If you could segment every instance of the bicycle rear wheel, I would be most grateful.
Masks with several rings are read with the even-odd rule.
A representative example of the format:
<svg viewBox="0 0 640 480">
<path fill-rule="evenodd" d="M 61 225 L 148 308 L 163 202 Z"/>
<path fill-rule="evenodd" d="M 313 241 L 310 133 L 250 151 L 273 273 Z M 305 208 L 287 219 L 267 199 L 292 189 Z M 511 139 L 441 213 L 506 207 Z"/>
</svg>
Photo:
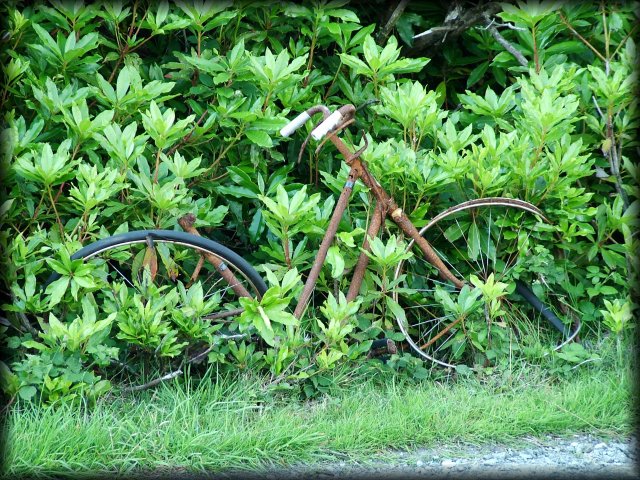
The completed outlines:
<svg viewBox="0 0 640 480">
<path fill-rule="evenodd" d="M 260 299 L 267 289 L 266 284 L 252 266 L 233 251 L 209 239 L 179 231 L 159 230 L 144 230 L 120 234 L 97 241 L 82 248 L 71 256 L 71 260 L 81 260 L 86 271 L 91 273 L 84 278 L 80 295 L 91 294 L 99 308 L 107 313 L 117 312 L 121 335 L 128 316 L 145 317 L 138 310 L 143 307 L 154 308 L 170 297 L 174 300 L 157 309 L 163 309 L 162 321 L 167 321 L 171 328 L 179 331 L 182 339 L 209 342 L 221 323 L 229 326 L 242 311 L 239 300 L 242 295 Z M 69 302 L 61 301 L 52 311 L 58 319 L 70 321 L 79 313 L 68 308 Z M 46 282 L 44 288 L 61 277 L 60 273 L 52 273 Z M 140 335 L 145 334 L 141 326 Z"/>
<path fill-rule="evenodd" d="M 408 247 L 415 255 L 396 266 L 395 278 L 399 283 L 392 297 L 401 305 L 404 315 L 396 319 L 408 343 L 418 355 L 444 367 L 490 365 L 520 353 L 547 345 L 558 349 L 576 337 L 581 324 L 572 314 L 570 295 L 561 288 L 560 277 L 566 277 L 561 262 L 551 257 L 549 251 L 543 248 L 535 254 L 536 240 L 531 234 L 545 227 L 546 219 L 540 210 L 527 202 L 507 198 L 493 197 L 468 201 L 444 211 L 420 230 L 446 265 L 465 285 L 461 290 L 439 276 L 437 269 L 428 263 L 412 240 Z M 530 269 L 529 260 L 540 255 L 541 268 Z"/>
</svg>

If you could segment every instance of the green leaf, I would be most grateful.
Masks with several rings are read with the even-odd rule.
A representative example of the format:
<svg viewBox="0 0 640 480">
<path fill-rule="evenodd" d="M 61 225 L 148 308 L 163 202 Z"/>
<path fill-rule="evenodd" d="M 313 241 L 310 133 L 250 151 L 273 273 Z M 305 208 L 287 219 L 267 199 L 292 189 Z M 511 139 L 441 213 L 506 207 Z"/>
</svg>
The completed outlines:
<svg viewBox="0 0 640 480">
<path fill-rule="evenodd" d="M 129 88 L 130 84 L 130 80 L 129 69 L 132 67 L 125 66 L 121 71 L 118 76 L 116 86 L 116 97 L 120 100 L 124 98 Z"/>
<path fill-rule="evenodd" d="M 330 16 L 336 17 L 340 18 L 343 22 L 351 22 L 360 23 L 358 16 L 353 11 L 346 9 L 339 8 L 337 9 L 330 9 L 325 12 Z"/>
<path fill-rule="evenodd" d="M 387 306 L 394 316 L 397 321 L 402 322 L 403 325 L 406 325 L 406 316 L 404 311 L 402 307 L 391 297 L 387 296 L 385 301 Z"/>
<path fill-rule="evenodd" d="M 62 299 L 66 290 L 69 285 L 70 279 L 69 277 L 62 277 L 55 281 L 50 284 L 46 289 L 45 293 L 49 294 L 50 298 L 49 307 L 51 307 L 58 304 Z"/>
<path fill-rule="evenodd" d="M 468 376 L 472 374 L 473 374 L 473 370 L 467 366 L 463 364 L 459 364 L 461 365 L 455 365 L 456 373 L 457 373 L 464 376 Z"/>
<path fill-rule="evenodd" d="M 21 399 L 29 401 L 34 395 L 35 395 L 37 391 L 35 387 L 30 385 L 28 386 L 24 386 L 19 389 L 18 393 Z"/>
<path fill-rule="evenodd" d="M 348 66 L 354 69 L 355 73 L 359 75 L 362 74 L 369 75 L 369 76 L 373 74 L 372 70 L 363 61 L 352 55 L 341 53 L 339 55 L 343 63 Z"/>
<path fill-rule="evenodd" d="M 345 265 L 344 259 L 342 255 L 339 250 L 338 246 L 335 245 L 330 247 L 327 253 L 326 259 L 327 263 L 331 266 L 331 274 L 333 278 L 337 278 L 343 274 Z"/>
<path fill-rule="evenodd" d="M 489 66 L 491 62 L 485 61 L 480 64 L 475 68 L 471 71 L 467 80 L 467 88 L 473 85 L 479 80 L 483 77 Z"/>
<path fill-rule="evenodd" d="M 475 261 L 480 253 L 481 251 L 480 238 L 480 234 L 477 223 L 473 222 L 469 229 L 467 241 L 467 245 L 468 255 L 470 260 Z"/>
<path fill-rule="evenodd" d="M 264 148 L 269 148 L 273 146 L 272 138 L 264 131 L 260 130 L 247 130 L 246 135 L 252 142 Z"/>
</svg>

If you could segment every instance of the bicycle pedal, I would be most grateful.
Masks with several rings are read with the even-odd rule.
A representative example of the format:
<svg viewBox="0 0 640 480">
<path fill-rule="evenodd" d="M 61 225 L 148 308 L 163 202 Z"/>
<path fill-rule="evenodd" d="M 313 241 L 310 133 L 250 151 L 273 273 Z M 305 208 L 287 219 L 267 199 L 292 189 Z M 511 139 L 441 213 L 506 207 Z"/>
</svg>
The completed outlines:
<svg viewBox="0 0 640 480">
<path fill-rule="evenodd" d="M 394 354 L 398 351 L 397 347 L 395 343 L 392 339 L 378 339 L 373 341 L 371 347 L 367 356 L 367 358 L 375 358 L 383 355 Z"/>
</svg>

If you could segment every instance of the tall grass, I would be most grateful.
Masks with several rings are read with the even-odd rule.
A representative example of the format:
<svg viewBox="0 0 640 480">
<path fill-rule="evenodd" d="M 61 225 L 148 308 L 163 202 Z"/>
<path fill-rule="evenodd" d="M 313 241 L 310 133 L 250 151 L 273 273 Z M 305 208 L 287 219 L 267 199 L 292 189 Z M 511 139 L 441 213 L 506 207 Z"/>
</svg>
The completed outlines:
<svg viewBox="0 0 640 480">
<path fill-rule="evenodd" d="M 630 433 L 630 375 L 601 369 L 587 369 L 558 383 L 530 369 L 486 378 L 473 377 L 449 381 L 412 384 L 392 378 L 365 381 L 318 400 L 304 402 L 266 395 L 259 377 L 228 377 L 202 381 L 195 385 L 190 382 L 163 385 L 155 391 L 103 401 L 90 411 L 65 405 L 55 408 L 18 406 L 9 415 L 5 465 L 8 476 L 26 474 L 43 476 L 64 472 L 102 472 L 121 473 L 168 468 L 198 472 L 237 469 L 253 470 L 340 457 L 364 458 L 393 449 L 407 449 L 461 441 L 479 443 L 496 440 L 511 442 L 523 435 L 566 434 L 586 431 L 602 435 L 621 435 Z"/>
</svg>

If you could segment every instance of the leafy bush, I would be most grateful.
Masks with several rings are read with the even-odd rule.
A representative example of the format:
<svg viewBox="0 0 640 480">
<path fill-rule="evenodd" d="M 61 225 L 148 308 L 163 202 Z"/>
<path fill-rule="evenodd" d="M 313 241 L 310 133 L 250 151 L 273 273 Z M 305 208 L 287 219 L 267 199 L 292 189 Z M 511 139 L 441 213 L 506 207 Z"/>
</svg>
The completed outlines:
<svg viewBox="0 0 640 480">
<path fill-rule="evenodd" d="M 435 213 L 466 199 L 500 195 L 521 198 L 542 208 L 552 224 L 531 234 L 536 251 L 520 264 L 572 293 L 572 305 L 586 326 L 582 336 L 625 331 L 630 310 L 630 278 L 637 278 L 638 264 L 634 261 L 638 171 L 628 155 L 638 144 L 631 132 L 638 126 L 635 43 L 631 35 L 638 15 L 633 5 L 523 3 L 503 5 L 495 20 L 501 30 L 497 39 L 492 26 L 477 25 L 442 45 L 442 51 L 416 51 L 412 36 L 442 22 L 447 12 L 412 4 L 397 21 L 397 36 L 375 40 L 383 22 L 368 6 L 336 0 L 304 6 L 291 3 L 157 2 L 143 9 L 108 2 L 93 4 L 55 2 L 35 7 L 5 7 L 2 98 L 2 182 L 6 199 L 2 204 L 3 290 L 11 296 L 2 330 L 9 366 L 2 364 L 3 390 L 10 396 L 51 402 L 98 397 L 123 370 L 136 379 L 150 370 L 165 373 L 176 368 L 196 340 L 211 344 L 206 360 L 224 369 L 266 369 L 279 389 L 301 384 L 307 396 L 328 390 L 336 364 L 363 361 L 375 337 L 402 338 L 394 323 L 390 272 L 404 253 L 405 240 L 396 233 L 372 240 L 371 262 L 358 302 L 349 302 L 338 292 L 348 286 L 370 214 L 371 195 L 359 184 L 319 278 L 317 302 L 300 322 L 287 309 L 300 290 L 348 170 L 329 147 L 317 156 L 308 148 L 301 166 L 294 162 L 308 128 L 289 141 L 276 134 L 290 117 L 320 102 L 334 107 L 379 98 L 380 104 L 359 112 L 356 128 L 366 130 L 369 147 L 362 157 L 418 227 Z M 106 312 L 88 268 L 69 255 L 92 241 L 135 229 L 178 229 L 177 218 L 194 213 L 198 228 L 211 238 L 232 247 L 261 270 L 271 287 L 261 301 L 244 300 L 238 330 L 256 329 L 265 343 L 261 346 L 241 339 L 226 340 L 201 317 L 207 306 L 197 286 L 156 293 L 151 303 L 130 297 L 121 311 Z M 387 365 L 420 379 L 427 371 L 407 353 L 394 355 Z M 52 270 L 63 275 L 43 291 L 39 288 Z M 561 267 L 551 269 L 545 259 L 560 252 Z M 523 66 L 498 38 L 505 41 L 529 62 Z M 67 313 L 62 319 L 48 313 L 61 304 Z M 361 147 L 364 141 L 346 133 L 346 142 Z M 190 306 L 189 316 L 174 307 L 180 302 Z M 134 348 L 140 352 L 131 363 L 125 360 Z"/>
</svg>

